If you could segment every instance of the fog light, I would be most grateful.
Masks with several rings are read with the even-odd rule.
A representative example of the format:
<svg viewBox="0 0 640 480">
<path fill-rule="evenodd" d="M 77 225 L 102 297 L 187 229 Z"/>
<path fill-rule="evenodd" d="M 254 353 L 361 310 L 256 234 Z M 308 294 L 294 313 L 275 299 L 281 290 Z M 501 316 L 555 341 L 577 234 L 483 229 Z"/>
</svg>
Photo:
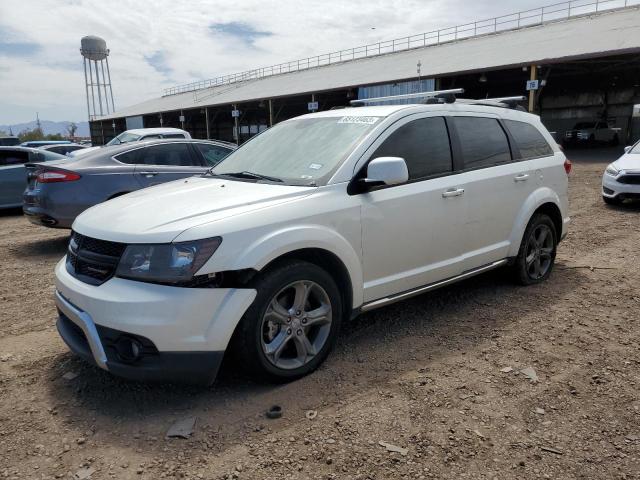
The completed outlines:
<svg viewBox="0 0 640 480">
<path fill-rule="evenodd" d="M 141 357 L 142 353 L 142 344 L 137 340 L 133 338 L 127 337 L 120 337 L 117 341 L 115 345 L 118 356 L 121 360 L 127 363 L 133 363 Z"/>
</svg>

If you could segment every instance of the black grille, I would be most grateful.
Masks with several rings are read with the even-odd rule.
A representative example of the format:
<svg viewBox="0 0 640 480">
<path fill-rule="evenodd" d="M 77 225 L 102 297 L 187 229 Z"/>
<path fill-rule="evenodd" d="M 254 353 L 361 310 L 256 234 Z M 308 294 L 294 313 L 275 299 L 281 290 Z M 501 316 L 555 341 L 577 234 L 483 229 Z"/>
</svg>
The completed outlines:
<svg viewBox="0 0 640 480">
<path fill-rule="evenodd" d="M 631 174 L 627 175 L 624 175 L 618 178 L 617 180 L 619 183 L 626 184 L 640 185 L 640 174 Z"/>
<path fill-rule="evenodd" d="M 67 258 L 66 267 L 70 274 L 83 281 L 95 285 L 99 285 L 112 278 L 115 273 L 118 263 L 126 247 L 126 244 L 96 239 L 73 232 L 71 238 L 67 254 Z"/>
</svg>

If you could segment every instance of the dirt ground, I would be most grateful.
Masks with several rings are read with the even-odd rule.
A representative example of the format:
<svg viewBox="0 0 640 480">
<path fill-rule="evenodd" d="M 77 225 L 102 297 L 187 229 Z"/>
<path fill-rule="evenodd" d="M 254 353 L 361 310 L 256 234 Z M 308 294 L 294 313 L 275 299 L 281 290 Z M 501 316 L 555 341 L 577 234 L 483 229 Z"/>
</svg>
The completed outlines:
<svg viewBox="0 0 640 480">
<path fill-rule="evenodd" d="M 17 212 L 0 214 L 0 479 L 90 478 L 147 479 L 169 478 L 192 479 L 499 479 L 544 478 L 623 479 L 640 478 L 640 206 L 606 207 L 599 196 L 600 175 L 610 158 L 575 163 L 571 181 L 571 225 L 569 237 L 560 245 L 555 272 L 546 284 L 528 288 L 515 286 L 499 271 L 359 317 L 343 329 L 338 346 L 319 372 L 289 385 L 274 386 L 246 379 L 226 364 L 216 385 L 209 389 L 164 385 L 144 385 L 120 380 L 73 357 L 57 335 L 53 300 L 53 266 L 65 253 L 68 233 L 32 226 Z M 195 430 L 190 439 L 165 439 L 166 431 L 175 421 L 196 416 Z M 275 404 L 283 407 L 282 419 L 265 419 L 265 410 Z M 536 371 L 537 383 L 519 371 L 528 367 Z"/>
</svg>

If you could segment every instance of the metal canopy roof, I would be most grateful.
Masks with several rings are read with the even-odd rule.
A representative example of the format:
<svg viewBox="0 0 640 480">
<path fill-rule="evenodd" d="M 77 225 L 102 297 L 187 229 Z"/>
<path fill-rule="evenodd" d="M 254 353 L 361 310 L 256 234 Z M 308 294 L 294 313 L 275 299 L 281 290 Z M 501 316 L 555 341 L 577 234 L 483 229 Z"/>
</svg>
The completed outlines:
<svg viewBox="0 0 640 480">
<path fill-rule="evenodd" d="M 420 61 L 424 78 L 534 64 L 548 64 L 583 58 L 591 58 L 628 53 L 640 52 L 640 7 L 628 7 L 622 9 L 577 17 L 550 23 L 460 40 L 453 42 L 360 59 L 289 73 L 213 87 L 153 99 L 119 110 L 111 115 L 96 118 L 102 120 L 208 106 L 227 105 L 236 103 L 376 84 L 393 82 L 417 77 L 416 66 Z"/>
</svg>

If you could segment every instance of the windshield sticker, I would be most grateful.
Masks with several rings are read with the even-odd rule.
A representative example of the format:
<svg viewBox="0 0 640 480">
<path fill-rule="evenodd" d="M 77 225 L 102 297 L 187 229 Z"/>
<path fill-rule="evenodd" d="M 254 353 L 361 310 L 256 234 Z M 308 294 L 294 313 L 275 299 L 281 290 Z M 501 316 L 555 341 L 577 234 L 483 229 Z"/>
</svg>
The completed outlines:
<svg viewBox="0 0 640 480">
<path fill-rule="evenodd" d="M 304 175 L 304 174 L 299 177 L 306 180 L 309 179 L 313 179 L 313 176 L 309 175 Z"/>
<path fill-rule="evenodd" d="M 324 166 L 321 164 L 315 163 L 311 163 L 308 168 L 314 170 L 319 170 Z"/>
<path fill-rule="evenodd" d="M 371 125 L 376 123 L 379 119 L 379 117 L 352 116 L 346 116 L 348 117 L 343 117 L 337 122 L 340 124 L 366 124 Z"/>
</svg>

